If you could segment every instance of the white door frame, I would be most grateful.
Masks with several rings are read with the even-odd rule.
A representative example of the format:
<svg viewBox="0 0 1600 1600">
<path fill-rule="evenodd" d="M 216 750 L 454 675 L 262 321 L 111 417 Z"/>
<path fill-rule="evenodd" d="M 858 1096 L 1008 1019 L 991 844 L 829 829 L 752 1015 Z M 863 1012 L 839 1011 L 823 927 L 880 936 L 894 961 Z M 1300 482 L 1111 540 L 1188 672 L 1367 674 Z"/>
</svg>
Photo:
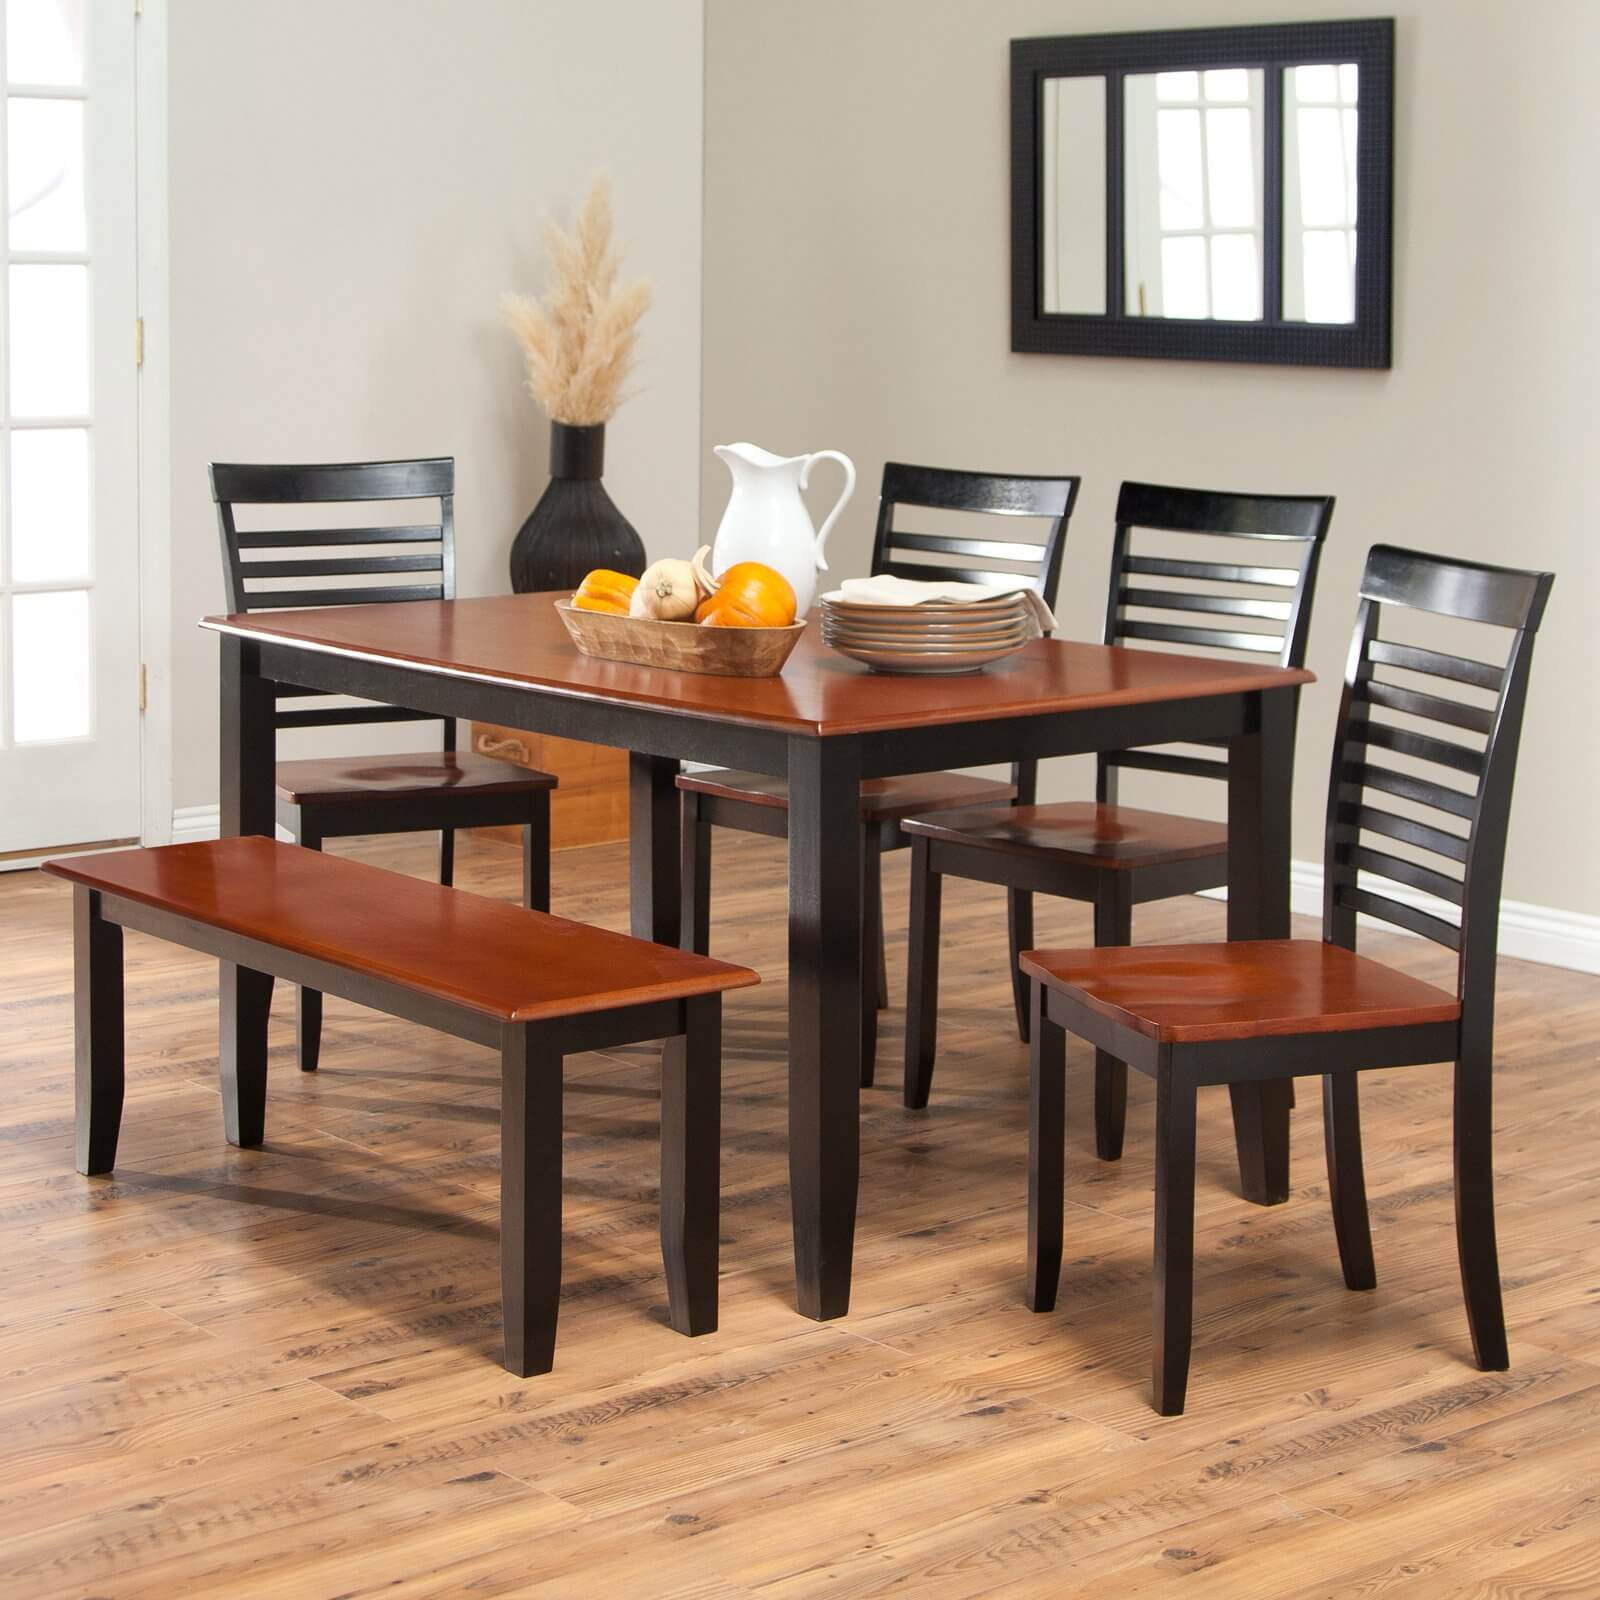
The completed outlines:
<svg viewBox="0 0 1600 1600">
<path fill-rule="evenodd" d="M 168 0 L 142 0 L 138 16 L 136 50 L 136 152 L 138 305 L 143 324 L 143 356 L 138 385 L 138 513 L 140 657 L 143 666 L 144 710 L 141 720 L 141 838 L 146 845 L 170 842 L 173 816 L 173 738 L 171 684 L 171 470 L 168 203 Z"/>
</svg>

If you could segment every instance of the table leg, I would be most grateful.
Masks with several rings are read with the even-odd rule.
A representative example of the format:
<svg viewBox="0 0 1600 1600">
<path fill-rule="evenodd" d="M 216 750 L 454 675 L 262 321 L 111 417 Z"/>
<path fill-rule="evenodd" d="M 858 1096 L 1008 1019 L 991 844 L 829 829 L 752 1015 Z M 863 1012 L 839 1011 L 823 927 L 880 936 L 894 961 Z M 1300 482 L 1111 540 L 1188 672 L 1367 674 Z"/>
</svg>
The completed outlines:
<svg viewBox="0 0 1600 1600">
<path fill-rule="evenodd" d="M 259 649 L 254 643 L 225 635 L 221 639 L 220 762 L 220 834 L 224 837 L 247 834 L 275 837 L 276 707 L 274 685 L 259 674 Z M 267 1029 L 273 979 L 224 961 L 220 965 L 219 1061 L 226 1137 L 233 1144 L 251 1148 L 262 1143 L 267 1065 Z"/>
<path fill-rule="evenodd" d="M 1291 796 L 1297 690 L 1258 692 L 1255 730 L 1229 742 L 1229 862 L 1227 926 L 1229 940 L 1284 938 L 1289 935 L 1289 884 Z M 1289 1129 L 1293 1079 L 1230 1085 L 1230 1089 L 1243 1194 L 1256 1204 L 1271 1205 L 1286 1201 L 1289 1191 Z"/>
<path fill-rule="evenodd" d="M 630 753 L 629 762 L 631 933 L 636 937 L 677 947 L 680 933 L 680 804 L 675 782 L 680 767 L 677 759 Z"/>
<path fill-rule="evenodd" d="M 861 950 L 862 832 L 859 823 L 860 750 L 854 739 L 795 738 L 789 743 L 789 1153 L 798 1310 L 819 1321 L 843 1315 L 848 1310 L 859 1168 L 860 1022 L 863 994 Z"/>
<path fill-rule="evenodd" d="M 275 835 L 275 793 L 276 733 L 274 688 L 259 672 L 259 649 L 254 643 L 223 634 L 221 642 L 220 761 L 220 832 L 223 837 L 245 834 Z"/>
</svg>

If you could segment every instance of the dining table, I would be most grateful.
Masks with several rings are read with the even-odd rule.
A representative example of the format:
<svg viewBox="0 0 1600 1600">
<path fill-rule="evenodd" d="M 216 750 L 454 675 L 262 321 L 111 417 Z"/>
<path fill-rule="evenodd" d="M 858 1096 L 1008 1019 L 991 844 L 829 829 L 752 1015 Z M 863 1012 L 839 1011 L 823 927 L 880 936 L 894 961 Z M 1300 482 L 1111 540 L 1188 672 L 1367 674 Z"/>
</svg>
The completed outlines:
<svg viewBox="0 0 1600 1600">
<path fill-rule="evenodd" d="M 781 776 L 788 784 L 788 1155 L 798 1310 L 819 1321 L 849 1309 L 858 1184 L 862 983 L 862 872 L 859 791 L 863 779 L 1182 742 L 1225 749 L 1229 855 L 1227 931 L 1230 940 L 1288 936 L 1290 797 L 1298 692 L 1313 674 L 1273 664 L 1043 638 L 973 675 L 928 677 L 876 673 L 830 650 L 809 626 L 779 676 L 748 678 L 687 673 L 580 655 L 555 609 L 566 592 L 264 611 L 204 618 L 221 642 L 221 832 L 272 835 L 279 700 L 330 693 L 628 750 L 631 932 L 647 940 L 676 945 L 680 916 L 678 775 L 685 761 Z M 1287 1199 L 1291 1086 L 1287 1081 L 1230 1086 L 1243 1194 L 1262 1205 Z M 224 1016 L 234 1050 L 265 1048 Z M 1010 1006 L 995 1008 L 996 1045 L 1010 1025 Z"/>
</svg>

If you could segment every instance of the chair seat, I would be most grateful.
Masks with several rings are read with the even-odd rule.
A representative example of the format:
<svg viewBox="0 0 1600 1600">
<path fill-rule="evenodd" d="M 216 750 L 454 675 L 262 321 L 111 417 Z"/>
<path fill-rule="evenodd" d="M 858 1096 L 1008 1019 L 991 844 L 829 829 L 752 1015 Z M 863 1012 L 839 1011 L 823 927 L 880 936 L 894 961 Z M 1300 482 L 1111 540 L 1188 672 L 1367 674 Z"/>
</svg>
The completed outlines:
<svg viewBox="0 0 1600 1600">
<path fill-rule="evenodd" d="M 479 795 L 532 793 L 556 788 L 556 777 L 507 762 L 466 752 L 433 752 L 325 758 L 282 762 L 275 768 L 278 798 L 294 805 L 321 805 L 362 802 L 402 801 L 453 793 Z"/>
<path fill-rule="evenodd" d="M 1015 787 L 1006 782 L 944 772 L 864 780 L 861 787 L 861 813 L 864 820 L 878 822 L 896 821 L 918 812 L 942 811 L 948 808 L 998 804 L 1015 796 Z M 787 779 L 750 772 L 718 770 L 680 775 L 676 781 L 680 789 L 777 809 L 788 809 Z"/>
<path fill-rule="evenodd" d="M 1215 856 L 1227 858 L 1228 829 L 1222 824 L 1122 806 L 1080 801 L 1018 807 L 1001 806 L 945 811 L 934 820 L 911 816 L 904 821 L 905 832 L 940 841 L 1027 857 L 1071 861 L 1092 868 L 1123 870 Z"/>
<path fill-rule="evenodd" d="M 1189 1043 L 1362 1030 L 1453 1021 L 1460 1017 L 1460 1004 L 1455 995 L 1338 946 L 1306 939 L 1156 946 L 1132 946 L 1024 952 L 1019 961 L 1024 972 L 1116 1024 L 1163 1043 Z"/>
</svg>

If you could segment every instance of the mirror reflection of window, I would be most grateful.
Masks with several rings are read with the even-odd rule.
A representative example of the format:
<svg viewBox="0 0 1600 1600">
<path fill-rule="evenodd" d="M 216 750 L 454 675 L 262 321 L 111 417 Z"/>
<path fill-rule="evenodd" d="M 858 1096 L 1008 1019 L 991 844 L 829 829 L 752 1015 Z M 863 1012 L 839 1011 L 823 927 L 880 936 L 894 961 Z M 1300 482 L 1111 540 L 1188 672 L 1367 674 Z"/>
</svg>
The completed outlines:
<svg viewBox="0 0 1600 1600">
<path fill-rule="evenodd" d="M 1125 81 L 1125 308 L 1129 316 L 1252 321 L 1262 318 L 1263 117 L 1264 72 L 1243 67 L 1129 75 Z"/>
<path fill-rule="evenodd" d="M 1044 180 L 1041 219 L 1041 300 L 1044 313 L 1107 314 L 1106 249 L 1106 80 L 1102 75 L 1046 79 L 1043 86 L 1042 127 Z"/>
<path fill-rule="evenodd" d="M 1286 320 L 1333 324 L 1353 322 L 1357 207 L 1358 67 L 1353 63 L 1296 66 L 1285 70 L 1284 231 L 1284 315 Z"/>
</svg>

